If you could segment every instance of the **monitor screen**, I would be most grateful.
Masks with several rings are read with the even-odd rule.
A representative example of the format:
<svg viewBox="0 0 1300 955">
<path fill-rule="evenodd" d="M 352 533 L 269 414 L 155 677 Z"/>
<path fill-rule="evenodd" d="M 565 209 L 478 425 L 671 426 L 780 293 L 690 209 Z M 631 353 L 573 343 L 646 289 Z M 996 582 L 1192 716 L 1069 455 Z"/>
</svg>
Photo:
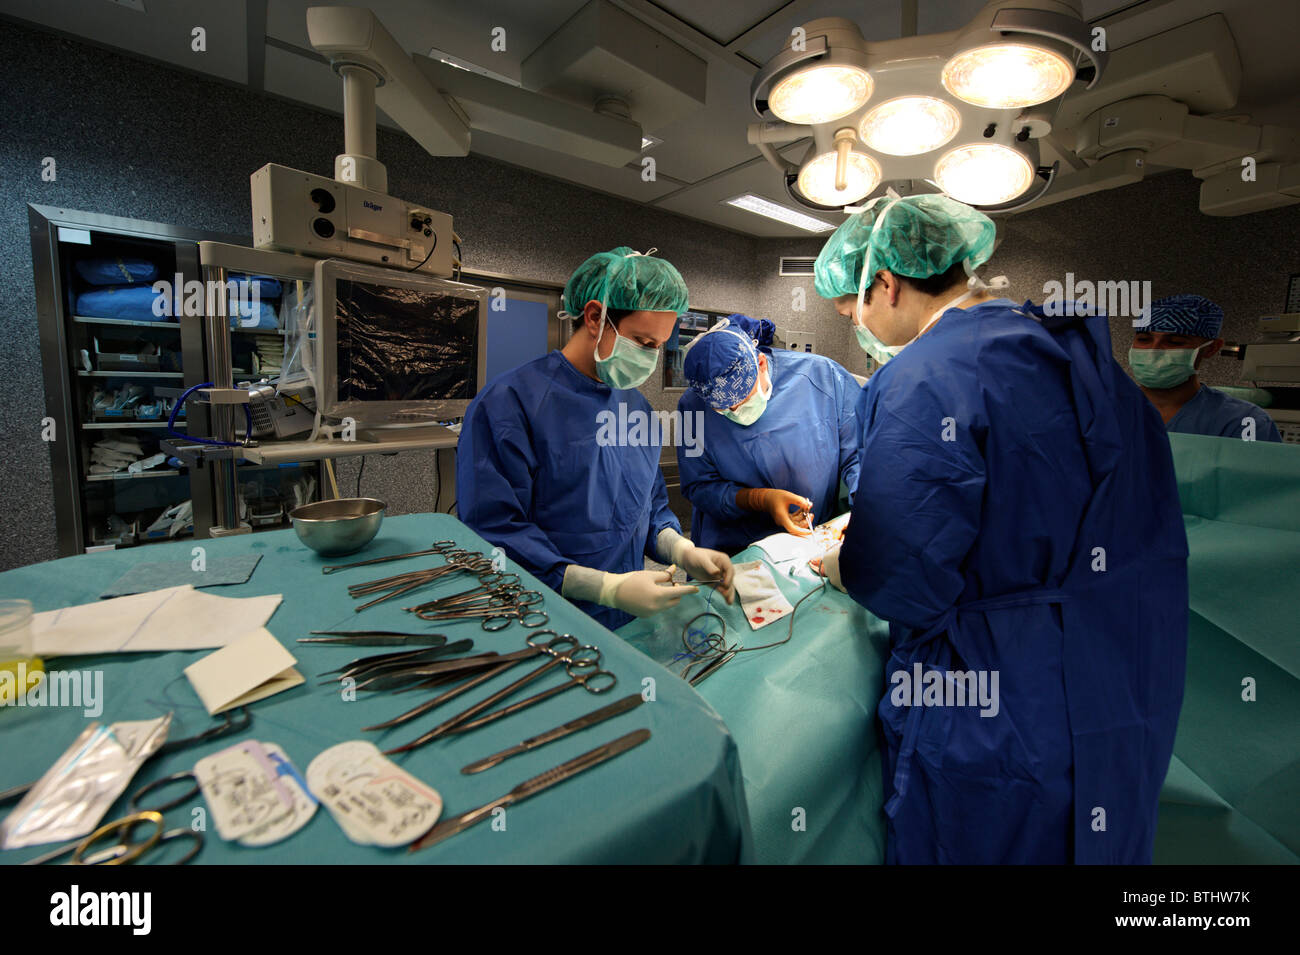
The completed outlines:
<svg viewBox="0 0 1300 955">
<path fill-rule="evenodd" d="M 339 277 L 335 285 L 336 398 L 338 402 L 408 402 L 474 398 L 477 388 L 480 300 L 435 289 L 388 286 Z"/>
</svg>

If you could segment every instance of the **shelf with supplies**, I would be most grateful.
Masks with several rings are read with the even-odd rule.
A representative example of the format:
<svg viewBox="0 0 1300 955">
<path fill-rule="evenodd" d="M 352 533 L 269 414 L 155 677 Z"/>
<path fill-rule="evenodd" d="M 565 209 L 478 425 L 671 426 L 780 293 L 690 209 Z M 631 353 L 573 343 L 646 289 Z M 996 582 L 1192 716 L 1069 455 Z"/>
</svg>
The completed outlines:
<svg viewBox="0 0 1300 955">
<path fill-rule="evenodd" d="M 78 316 L 73 315 L 72 320 L 79 324 L 151 328 L 160 328 L 179 332 L 181 328 L 180 323 L 173 321 L 160 321 L 156 322 L 97 317 Z"/>
<path fill-rule="evenodd" d="M 123 371 L 94 371 L 76 370 L 77 377 L 102 378 L 163 378 L 184 379 L 184 372 L 159 372 L 127 370 Z"/>
<path fill-rule="evenodd" d="M 116 430 L 142 428 L 167 428 L 167 421 L 146 421 L 124 420 L 120 422 L 86 422 L 81 425 L 82 430 Z M 180 429 L 186 427 L 185 419 L 176 421 L 175 428 Z"/>
<path fill-rule="evenodd" d="M 145 471 L 135 473 L 126 473 L 92 474 L 87 476 L 85 480 L 94 482 L 100 481 L 135 480 L 135 479 L 180 476 L 182 472 L 177 469 Z"/>
</svg>

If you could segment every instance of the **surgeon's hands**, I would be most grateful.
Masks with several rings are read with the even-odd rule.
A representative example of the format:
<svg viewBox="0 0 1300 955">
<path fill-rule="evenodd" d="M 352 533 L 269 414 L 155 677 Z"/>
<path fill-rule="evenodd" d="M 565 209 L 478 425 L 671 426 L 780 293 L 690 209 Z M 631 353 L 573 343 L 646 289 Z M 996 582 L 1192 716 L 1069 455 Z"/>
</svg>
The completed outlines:
<svg viewBox="0 0 1300 955">
<path fill-rule="evenodd" d="M 771 488 L 750 489 L 746 488 L 737 491 L 736 505 L 745 510 L 768 513 L 776 525 L 786 532 L 799 536 L 809 536 L 812 532 L 812 502 L 806 498 L 789 491 Z"/>
<path fill-rule="evenodd" d="M 841 546 L 833 547 L 824 557 L 809 562 L 816 572 L 825 577 L 838 590 L 847 593 L 842 581 L 839 562 Z"/>
<path fill-rule="evenodd" d="M 724 597 L 728 604 L 734 603 L 734 569 L 730 559 L 725 553 L 692 545 L 678 554 L 677 562 L 692 577 L 701 581 L 717 581 L 713 585 Z"/>
<path fill-rule="evenodd" d="M 683 596 L 698 592 L 698 586 L 672 584 L 671 568 L 666 571 L 637 571 L 621 574 L 606 573 L 597 602 L 605 606 L 612 607 L 638 617 L 650 616 L 677 605 Z"/>
</svg>

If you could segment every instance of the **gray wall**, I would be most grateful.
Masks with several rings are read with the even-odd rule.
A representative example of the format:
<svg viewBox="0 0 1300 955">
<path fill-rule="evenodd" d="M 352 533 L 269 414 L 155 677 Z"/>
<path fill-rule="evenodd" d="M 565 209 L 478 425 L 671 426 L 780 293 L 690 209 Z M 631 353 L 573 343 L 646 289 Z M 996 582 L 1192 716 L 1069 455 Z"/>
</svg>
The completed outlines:
<svg viewBox="0 0 1300 955">
<path fill-rule="evenodd" d="M 327 174 L 342 143 L 341 120 L 336 116 L 5 22 L 0 34 L 0 112 L 6 123 L 0 142 L 0 174 L 8 187 L 0 211 L 0 273 L 8 277 L 0 311 L 5 347 L 0 353 L 0 398 L 8 441 L 0 466 L 0 484 L 9 496 L 6 519 L 0 527 L 0 569 L 55 557 L 48 451 L 37 435 L 43 407 L 26 205 L 37 203 L 243 235 L 249 232 L 248 175 L 268 161 Z M 642 251 L 655 245 L 686 277 L 695 307 L 744 312 L 817 335 L 818 350 L 862 374 L 866 366 L 847 322 L 813 292 L 811 280 L 778 277 L 780 255 L 816 255 L 823 240 L 758 240 L 479 158 L 431 158 L 404 135 L 380 131 L 379 156 L 388 166 L 391 194 L 451 212 L 465 241 L 466 267 L 561 283 L 586 255 L 624 243 Z M 1044 283 L 1073 271 L 1078 278 L 1151 280 L 1155 296 L 1191 290 L 1216 299 L 1229 314 L 1223 337 L 1249 341 L 1255 317 L 1281 309 L 1287 276 L 1300 270 L 1300 206 L 1231 219 L 1206 218 L 1197 210 L 1197 182 L 1187 173 L 1179 173 L 1010 218 L 988 274 L 1008 274 L 1012 297 L 1041 300 Z M 388 500 L 397 514 L 432 508 L 432 454 L 369 458 L 361 491 Z M 1204 373 L 1214 383 L 1237 381 L 1239 365 L 1218 359 Z M 1123 359 L 1131 339 L 1131 326 L 1114 321 L 1115 351 Z M 677 395 L 664 395 L 656 380 L 644 389 L 655 407 L 672 408 Z M 338 477 L 343 494 L 355 490 L 356 464 L 343 464 Z M 41 160 L 50 155 L 58 161 L 58 181 L 41 182 Z M 806 286 L 807 311 L 792 312 L 791 287 Z"/>
<path fill-rule="evenodd" d="M 38 438 L 43 399 L 26 205 L 33 203 L 246 235 L 250 230 L 249 175 L 268 161 L 328 174 L 344 140 L 339 117 L 0 20 L 0 115 L 5 117 L 0 146 L 0 175 L 7 186 L 0 208 L 0 273 L 7 277 L 0 310 L 5 346 L 0 352 L 0 397 L 8 441 L 0 465 L 0 485 L 8 496 L 6 518 L 0 528 L 0 570 L 56 557 L 48 450 Z M 652 246 L 681 270 L 697 307 L 746 311 L 754 308 L 755 239 L 476 157 L 432 158 L 405 136 L 380 130 L 377 151 L 389 170 L 390 194 L 452 213 L 463 239 L 466 267 L 561 283 L 591 253 L 624 244 L 643 251 Z M 395 513 L 433 509 L 433 454 L 367 458 L 362 493 L 387 499 Z M 355 490 L 356 463 L 342 463 L 338 471 L 341 493 Z M 57 159 L 58 181 L 41 182 L 41 161 L 47 155 Z M 652 401 L 669 406 L 656 391 L 646 390 Z"/>
</svg>

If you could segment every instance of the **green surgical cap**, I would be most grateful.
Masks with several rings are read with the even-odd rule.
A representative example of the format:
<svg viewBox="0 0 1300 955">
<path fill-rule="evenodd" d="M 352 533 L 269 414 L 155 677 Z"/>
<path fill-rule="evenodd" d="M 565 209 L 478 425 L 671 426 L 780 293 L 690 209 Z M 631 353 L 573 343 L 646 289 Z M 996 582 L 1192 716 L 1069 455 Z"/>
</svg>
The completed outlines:
<svg viewBox="0 0 1300 955">
<path fill-rule="evenodd" d="M 609 252 L 597 253 L 585 261 L 570 277 L 563 292 L 562 307 L 570 315 L 579 316 L 588 301 L 605 301 L 609 310 L 650 311 L 673 311 L 679 316 L 688 310 L 688 289 L 679 272 L 667 261 L 622 246 Z"/>
<path fill-rule="evenodd" d="M 912 278 L 925 278 L 942 273 L 965 259 L 974 270 L 991 257 L 996 232 L 994 224 L 984 213 L 941 194 L 926 194 L 900 198 L 880 197 L 840 225 L 826 243 L 815 262 L 815 290 L 825 299 L 857 294 L 865 263 L 868 284 L 881 269 Z"/>
</svg>

